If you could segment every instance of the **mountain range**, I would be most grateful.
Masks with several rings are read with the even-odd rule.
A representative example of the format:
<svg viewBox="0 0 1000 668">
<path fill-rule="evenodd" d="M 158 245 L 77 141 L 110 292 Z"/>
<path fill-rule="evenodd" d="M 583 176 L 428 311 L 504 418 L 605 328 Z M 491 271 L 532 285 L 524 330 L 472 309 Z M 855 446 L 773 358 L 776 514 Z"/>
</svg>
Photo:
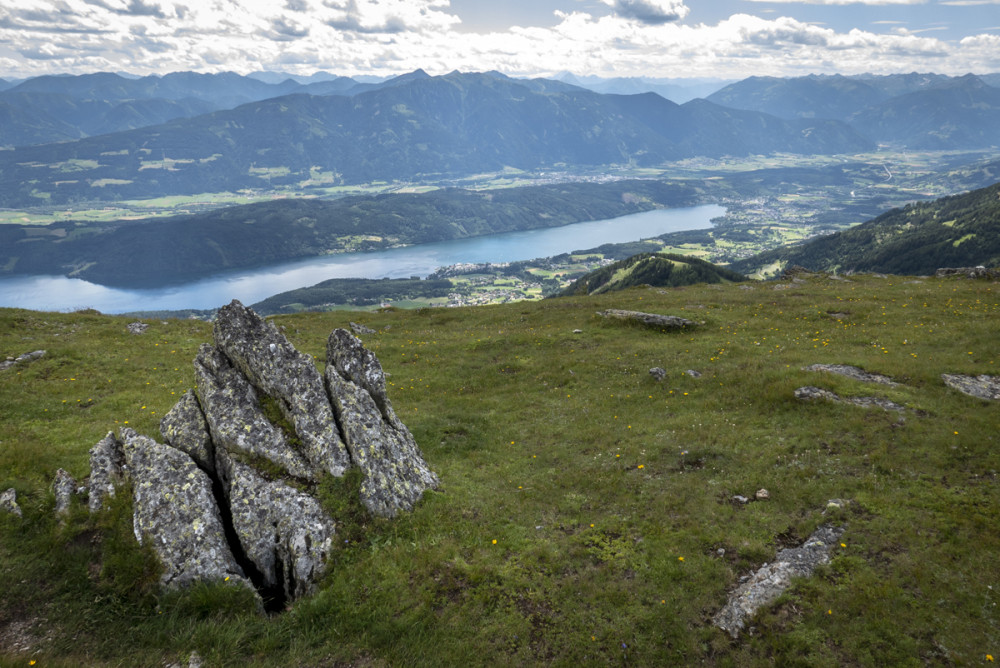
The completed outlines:
<svg viewBox="0 0 1000 668">
<path fill-rule="evenodd" d="M 452 74 L 436 77 L 417 72 L 373 86 L 352 96 L 295 94 L 244 104 L 236 108 L 137 129 L 61 143 L 17 147 L 0 153 L 0 206 L 10 207 L 229 191 L 278 185 L 298 185 L 321 179 L 332 185 L 388 180 L 420 181 L 510 169 L 536 170 L 559 167 L 647 166 L 690 157 L 761 154 L 780 152 L 811 154 L 848 153 L 871 149 L 875 145 L 839 120 L 783 119 L 758 112 L 730 109 L 701 99 L 678 105 L 652 93 L 628 96 L 603 95 L 551 80 L 515 80 L 496 73 Z"/>
<path fill-rule="evenodd" d="M 860 134 L 879 143 L 920 150 L 976 149 L 1000 145 L 1000 87 L 998 75 L 950 77 L 941 75 L 912 73 L 907 75 L 873 76 L 815 75 L 793 78 L 753 77 L 731 84 L 708 96 L 707 100 L 723 106 L 765 113 L 786 119 L 823 118 L 844 121 Z"/>
</svg>

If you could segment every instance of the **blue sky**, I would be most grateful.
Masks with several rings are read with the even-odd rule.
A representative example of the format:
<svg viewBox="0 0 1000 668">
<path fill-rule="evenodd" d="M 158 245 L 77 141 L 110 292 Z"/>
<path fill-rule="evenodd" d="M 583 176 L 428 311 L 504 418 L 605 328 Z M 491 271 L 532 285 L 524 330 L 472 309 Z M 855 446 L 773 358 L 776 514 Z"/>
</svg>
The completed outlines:
<svg viewBox="0 0 1000 668">
<path fill-rule="evenodd" d="M 813 73 L 885 73 L 919 71 L 952 74 L 1000 72 L 1000 0 L 720 0 L 130 0 L 3 0 L 0 10 L 0 77 L 19 78 L 41 74 L 122 71 L 143 74 L 182 70 L 251 72 L 266 69 L 306 75 L 321 70 L 343 75 L 389 75 L 421 68 L 429 72 L 498 70 L 516 76 L 547 76 L 567 71 L 580 75 L 674 78 L 691 77 L 741 78 L 752 75 L 792 76 Z"/>
</svg>

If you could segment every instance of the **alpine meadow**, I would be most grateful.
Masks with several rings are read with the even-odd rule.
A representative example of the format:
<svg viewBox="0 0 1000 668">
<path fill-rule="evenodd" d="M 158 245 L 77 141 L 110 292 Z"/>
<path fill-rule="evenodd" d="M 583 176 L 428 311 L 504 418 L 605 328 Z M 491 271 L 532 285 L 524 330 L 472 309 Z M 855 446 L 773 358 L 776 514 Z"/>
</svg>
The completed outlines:
<svg viewBox="0 0 1000 668">
<path fill-rule="evenodd" d="M 286 4 L 9 0 L 0 13 L 0 666 L 720 666 L 988 666 L 1000 651 L 1000 137 L 1000 29 L 995 2 L 583 0 L 489 3 L 472 0 L 290 0 Z"/>
</svg>

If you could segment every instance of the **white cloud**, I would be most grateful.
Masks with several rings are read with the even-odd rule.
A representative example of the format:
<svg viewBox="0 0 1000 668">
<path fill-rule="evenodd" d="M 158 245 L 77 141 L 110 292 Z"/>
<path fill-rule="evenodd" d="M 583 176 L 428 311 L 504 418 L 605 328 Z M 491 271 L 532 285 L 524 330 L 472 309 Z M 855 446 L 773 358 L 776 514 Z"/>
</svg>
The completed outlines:
<svg viewBox="0 0 1000 668">
<path fill-rule="evenodd" d="M 683 0 L 601 0 L 606 4 L 611 7 L 616 15 L 628 19 L 632 19 L 645 24 L 657 25 L 680 20 L 687 16 L 690 10 L 685 4 Z"/>
<path fill-rule="evenodd" d="M 758 2 L 794 4 L 831 5 L 849 5 L 853 4 L 876 5 L 919 5 L 926 4 L 928 0 L 743 0 L 749 2 Z"/>
<path fill-rule="evenodd" d="M 600 17 L 581 11 L 556 13 L 557 24 L 550 27 L 514 27 L 504 31 L 477 34 L 458 30 L 459 18 L 452 13 L 448 0 L 183 0 L 2 0 L 0 7 L 0 76 L 29 76 L 42 73 L 124 70 L 142 74 L 180 70 L 210 71 L 276 69 L 307 75 L 320 68 L 338 74 L 393 74 L 421 67 L 430 72 L 498 70 L 517 75 L 547 75 L 562 71 L 609 76 L 717 76 L 739 78 L 752 74 L 791 75 L 818 72 L 901 72 L 934 70 L 944 73 L 1000 71 L 1000 37 L 984 33 L 953 42 L 903 30 L 878 33 L 856 29 L 844 32 L 782 16 L 737 14 L 710 26 L 676 21 L 689 11 L 681 0 L 604 0 L 614 11 Z"/>
</svg>

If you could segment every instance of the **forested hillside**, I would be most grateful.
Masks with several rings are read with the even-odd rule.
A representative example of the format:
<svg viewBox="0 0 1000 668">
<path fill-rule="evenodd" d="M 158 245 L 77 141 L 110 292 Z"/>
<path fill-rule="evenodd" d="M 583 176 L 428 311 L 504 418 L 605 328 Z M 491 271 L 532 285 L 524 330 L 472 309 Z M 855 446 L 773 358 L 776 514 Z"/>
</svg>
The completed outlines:
<svg viewBox="0 0 1000 668">
<path fill-rule="evenodd" d="M 1000 183 L 971 192 L 928 202 L 915 203 L 900 209 L 895 209 L 856 227 L 798 245 L 767 252 L 732 264 L 732 270 L 751 273 L 775 263 L 783 265 L 799 265 L 815 270 L 848 272 L 853 271 L 871 271 L 908 275 L 929 275 L 939 267 L 983 266 L 1000 266 Z"/>
</svg>

